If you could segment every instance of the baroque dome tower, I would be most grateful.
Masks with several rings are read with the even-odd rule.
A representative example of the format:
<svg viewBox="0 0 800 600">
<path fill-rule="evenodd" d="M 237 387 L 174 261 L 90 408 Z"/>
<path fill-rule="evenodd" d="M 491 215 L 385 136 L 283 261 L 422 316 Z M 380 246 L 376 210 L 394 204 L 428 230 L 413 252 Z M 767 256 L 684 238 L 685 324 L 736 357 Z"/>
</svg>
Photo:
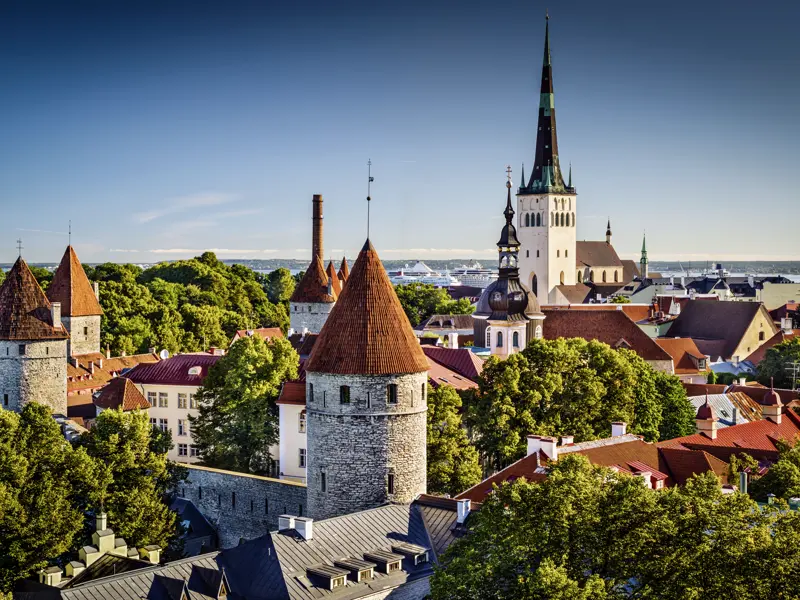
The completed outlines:
<svg viewBox="0 0 800 600">
<path fill-rule="evenodd" d="M 542 324 L 545 317 L 541 311 L 536 295 L 520 281 L 518 264 L 520 244 L 513 221 L 515 215 L 511 201 L 511 170 L 509 166 L 507 185 L 507 203 L 504 213 L 506 221 L 497 244 L 499 253 L 499 277 L 483 291 L 473 317 L 488 324 L 484 327 L 476 326 L 476 332 L 483 330 L 483 338 L 493 354 L 504 358 L 525 348 L 528 339 L 542 338 Z"/>
<path fill-rule="evenodd" d="M 309 515 L 317 520 L 379 506 L 388 502 L 409 503 L 426 490 L 427 373 L 429 366 L 374 247 L 367 239 L 305 365 L 308 455 L 307 496 Z"/>
</svg>

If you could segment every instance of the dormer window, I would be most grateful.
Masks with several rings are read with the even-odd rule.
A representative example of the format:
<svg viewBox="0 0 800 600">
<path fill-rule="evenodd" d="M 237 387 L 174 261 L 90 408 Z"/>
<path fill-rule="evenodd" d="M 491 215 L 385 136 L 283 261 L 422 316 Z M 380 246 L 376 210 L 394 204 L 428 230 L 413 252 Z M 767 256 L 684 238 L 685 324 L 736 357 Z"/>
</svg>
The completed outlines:
<svg viewBox="0 0 800 600">
<path fill-rule="evenodd" d="M 197 376 L 201 375 L 202 369 L 202 367 L 198 366 L 192 366 L 188 371 L 188 375 L 193 376 Z"/>
</svg>

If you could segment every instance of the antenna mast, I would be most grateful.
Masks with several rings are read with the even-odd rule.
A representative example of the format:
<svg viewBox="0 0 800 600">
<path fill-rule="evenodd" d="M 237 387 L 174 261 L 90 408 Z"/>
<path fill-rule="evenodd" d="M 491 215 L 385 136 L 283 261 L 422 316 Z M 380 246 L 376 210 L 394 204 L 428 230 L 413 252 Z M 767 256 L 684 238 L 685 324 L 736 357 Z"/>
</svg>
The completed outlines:
<svg viewBox="0 0 800 600">
<path fill-rule="evenodd" d="M 371 175 L 371 159 L 368 159 L 368 184 L 367 207 L 367 239 L 369 239 L 370 233 L 370 213 L 371 191 L 371 183 L 375 180 Z"/>
</svg>

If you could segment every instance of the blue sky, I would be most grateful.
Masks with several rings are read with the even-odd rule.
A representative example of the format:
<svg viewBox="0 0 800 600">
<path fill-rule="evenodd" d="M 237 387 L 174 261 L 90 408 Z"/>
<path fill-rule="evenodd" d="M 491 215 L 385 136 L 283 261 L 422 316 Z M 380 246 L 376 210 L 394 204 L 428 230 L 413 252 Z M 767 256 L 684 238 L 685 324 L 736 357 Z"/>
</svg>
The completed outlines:
<svg viewBox="0 0 800 600">
<path fill-rule="evenodd" d="M 310 254 L 311 195 L 325 196 L 326 253 L 354 255 L 366 235 L 366 160 L 373 161 L 372 239 L 383 258 L 493 257 L 505 196 L 505 165 L 511 163 L 518 183 L 520 163 L 532 164 L 546 5 L 539 2 L 224 2 L 6 2 L 0 4 L 0 233 L 0 263 L 16 258 L 15 241 L 21 235 L 28 260 L 56 262 L 64 250 L 68 220 L 72 219 L 74 243 L 83 261 L 147 261 L 177 258 L 216 248 L 221 257 L 306 257 Z M 800 75 L 800 2 L 678 1 L 668 3 L 576 0 L 549 2 L 555 92 L 562 164 L 572 162 L 579 195 L 578 239 L 602 239 L 610 216 L 617 250 L 624 257 L 636 257 L 646 229 L 651 259 L 799 259 L 800 204 L 795 175 L 800 160 Z"/>
</svg>

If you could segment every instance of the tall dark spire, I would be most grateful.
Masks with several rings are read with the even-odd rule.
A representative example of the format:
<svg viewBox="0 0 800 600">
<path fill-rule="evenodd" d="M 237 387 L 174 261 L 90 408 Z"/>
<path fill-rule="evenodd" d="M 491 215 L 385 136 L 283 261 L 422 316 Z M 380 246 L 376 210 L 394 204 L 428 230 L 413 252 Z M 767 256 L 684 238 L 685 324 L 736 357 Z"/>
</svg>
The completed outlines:
<svg viewBox="0 0 800 600">
<path fill-rule="evenodd" d="M 546 24 L 544 52 L 541 83 L 535 156 L 533 172 L 526 188 L 528 192 L 566 191 L 567 187 L 564 182 L 559 161 L 555 112 L 552 70 L 549 36 L 549 16 L 546 16 Z"/>
</svg>

